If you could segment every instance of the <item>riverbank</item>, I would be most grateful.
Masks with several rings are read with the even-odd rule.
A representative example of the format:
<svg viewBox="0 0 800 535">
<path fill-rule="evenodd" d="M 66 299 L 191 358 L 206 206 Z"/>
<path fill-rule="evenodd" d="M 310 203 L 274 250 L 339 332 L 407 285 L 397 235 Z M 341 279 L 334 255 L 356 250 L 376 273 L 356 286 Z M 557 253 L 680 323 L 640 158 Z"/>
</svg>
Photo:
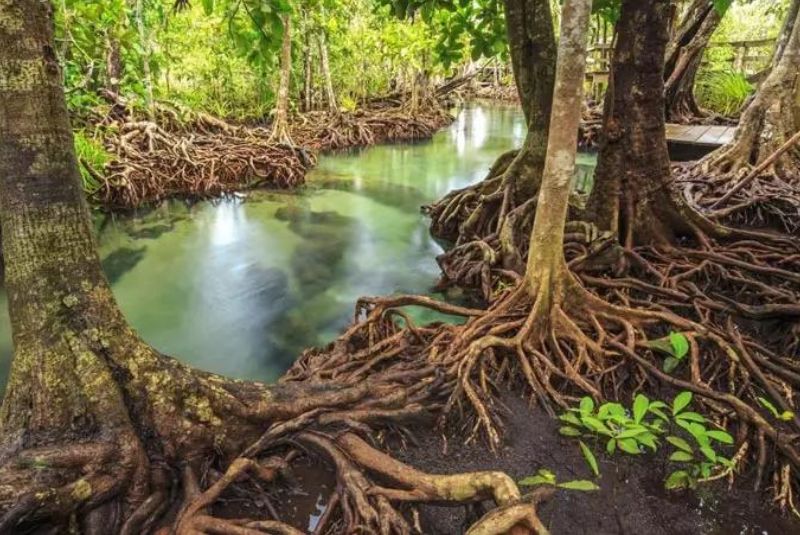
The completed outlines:
<svg viewBox="0 0 800 535">
<path fill-rule="evenodd" d="M 304 185 L 306 175 L 316 164 L 318 153 L 392 142 L 408 142 L 428 139 L 437 131 L 455 119 L 439 102 L 430 102 L 413 110 L 403 103 L 392 105 L 373 105 L 352 111 L 332 112 L 311 112 L 294 116 L 290 125 L 291 144 L 273 141 L 270 127 L 229 123 L 213 116 L 160 103 L 148 118 L 124 105 L 113 106 L 109 113 L 92 127 L 92 137 L 106 152 L 100 168 L 79 152 L 84 176 L 84 187 L 91 203 L 107 211 L 128 210 L 174 198 L 197 200 L 213 198 L 226 194 L 256 188 L 291 189 Z"/>
</svg>

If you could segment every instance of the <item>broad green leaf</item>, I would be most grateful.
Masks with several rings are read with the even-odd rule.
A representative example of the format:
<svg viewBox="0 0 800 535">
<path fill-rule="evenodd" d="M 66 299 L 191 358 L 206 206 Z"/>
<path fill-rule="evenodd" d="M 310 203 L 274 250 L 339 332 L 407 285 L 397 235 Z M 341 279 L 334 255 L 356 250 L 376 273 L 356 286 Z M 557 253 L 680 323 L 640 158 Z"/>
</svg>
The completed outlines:
<svg viewBox="0 0 800 535">
<path fill-rule="evenodd" d="M 651 405 L 648 409 L 648 411 L 656 415 L 656 416 L 664 421 L 669 421 L 669 417 L 662 411 L 660 407 L 655 407 L 654 408 L 652 404 Z"/>
<path fill-rule="evenodd" d="M 593 453 L 583 441 L 579 441 L 580 448 L 585 459 L 595 476 L 599 477 L 599 469 L 597 461 Z"/>
<path fill-rule="evenodd" d="M 676 451 L 671 454 L 669 458 L 670 461 L 681 462 L 690 462 L 694 460 L 694 457 L 690 454 L 684 451 Z"/>
<path fill-rule="evenodd" d="M 720 14 L 718 15 L 724 15 L 732 4 L 734 0 L 712 0 L 713 6 L 715 10 Z"/>
<path fill-rule="evenodd" d="M 681 488 L 686 488 L 690 486 L 691 478 L 688 472 L 681 470 L 673 472 L 667 477 L 665 481 L 665 485 L 666 489 L 671 490 Z"/>
<path fill-rule="evenodd" d="M 680 365 L 681 361 L 671 356 L 665 359 L 662 365 L 662 369 L 665 373 L 670 374 Z"/>
<path fill-rule="evenodd" d="M 698 413 L 689 411 L 679 413 L 676 418 L 695 422 L 700 423 L 705 423 L 706 421 L 705 417 Z"/>
<path fill-rule="evenodd" d="M 689 453 L 693 453 L 693 449 L 687 441 L 682 438 L 675 436 L 669 436 L 665 438 L 669 443 L 680 449 Z"/>
<path fill-rule="evenodd" d="M 576 480 L 562 483 L 557 485 L 558 487 L 571 490 L 586 491 L 590 491 L 599 490 L 600 487 L 595 484 L 594 482 L 586 480 Z"/>
<path fill-rule="evenodd" d="M 636 437 L 636 439 L 639 443 L 643 444 L 648 447 L 655 452 L 657 449 L 657 444 L 656 439 L 654 435 L 650 433 L 646 433 Z"/>
<path fill-rule="evenodd" d="M 578 426 L 582 426 L 583 425 L 579 418 L 573 413 L 568 412 L 559 416 L 560 419 L 565 422 Z"/>
<path fill-rule="evenodd" d="M 586 414 L 591 414 L 594 409 L 595 405 L 593 399 L 587 396 L 582 398 L 579 405 L 581 414 L 588 415 Z"/>
<path fill-rule="evenodd" d="M 673 351 L 672 356 L 680 361 L 686 356 L 689 350 L 689 343 L 688 338 L 683 334 L 674 332 L 669 334 L 669 339 L 672 350 Z"/>
<path fill-rule="evenodd" d="M 559 428 L 559 433 L 564 436 L 573 437 L 577 437 L 583 434 L 577 429 L 573 427 L 568 426 L 564 426 Z"/>
<path fill-rule="evenodd" d="M 610 438 L 612 439 L 609 439 L 606 446 L 606 450 L 609 455 L 613 454 L 616 450 L 616 441 L 614 438 Z"/>
<path fill-rule="evenodd" d="M 724 431 L 718 430 L 711 430 L 706 432 L 707 436 L 725 444 L 733 444 L 734 440 L 732 436 L 728 433 Z"/>
<path fill-rule="evenodd" d="M 205 15 L 211 15 L 213 11 L 214 7 L 214 0 L 202 0 L 202 3 Z"/>
<path fill-rule="evenodd" d="M 616 439 L 633 438 L 643 434 L 648 433 L 647 428 L 627 429 L 616 435 Z"/>
<path fill-rule="evenodd" d="M 641 422 L 641 420 L 646 413 L 649 406 L 649 399 L 645 396 L 639 393 L 634 400 L 633 409 L 633 417 L 635 422 L 637 423 Z"/>
<path fill-rule="evenodd" d="M 716 453 L 710 446 L 705 446 L 705 445 L 700 447 L 700 451 L 712 462 L 716 462 L 717 458 Z"/>
<path fill-rule="evenodd" d="M 625 452 L 631 454 L 636 455 L 641 453 L 638 446 L 636 440 L 628 438 L 629 439 L 623 439 L 617 440 L 617 444 L 620 449 Z"/>
<path fill-rule="evenodd" d="M 795 416 L 794 412 L 790 411 L 786 411 L 782 412 L 779 417 L 780 420 L 785 421 L 791 421 L 794 417 Z"/>
<path fill-rule="evenodd" d="M 611 436 L 612 432 L 608 428 L 603 422 L 596 418 L 591 416 L 582 416 L 581 419 L 585 426 L 591 429 L 596 432 L 607 436 Z"/>
<path fill-rule="evenodd" d="M 530 476 L 522 479 L 517 482 L 521 486 L 533 486 L 547 484 L 552 484 L 554 482 L 545 477 L 540 475 Z"/>
<path fill-rule="evenodd" d="M 672 410 L 673 416 L 677 415 L 681 411 L 691 402 L 692 398 L 692 392 L 684 391 L 677 395 L 673 401 L 673 405 Z"/>
</svg>

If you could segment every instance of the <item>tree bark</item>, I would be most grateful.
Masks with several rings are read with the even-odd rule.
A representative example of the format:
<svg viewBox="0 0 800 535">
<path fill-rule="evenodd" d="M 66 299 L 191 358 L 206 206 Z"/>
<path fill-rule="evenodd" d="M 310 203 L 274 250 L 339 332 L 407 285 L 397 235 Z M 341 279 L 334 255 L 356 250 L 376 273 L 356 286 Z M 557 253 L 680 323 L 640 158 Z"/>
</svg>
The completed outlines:
<svg viewBox="0 0 800 535">
<path fill-rule="evenodd" d="M 111 32 L 106 35 L 106 50 L 105 58 L 106 90 L 115 97 L 119 97 L 122 77 L 122 67 L 120 53 L 120 47 L 118 37 Z"/>
<path fill-rule="evenodd" d="M 154 94 L 153 81 L 150 61 L 152 53 L 149 32 L 146 26 L 144 11 L 143 0 L 136 0 L 135 11 L 138 32 L 143 51 L 142 56 L 142 64 L 146 95 L 146 104 L 149 116 L 152 119 L 154 115 Z"/>
<path fill-rule="evenodd" d="M 328 110 L 333 113 L 338 113 L 339 110 L 333 86 L 332 77 L 330 69 L 326 34 L 324 29 L 321 29 L 318 34 L 318 44 L 320 56 L 322 74 L 323 78 Z"/>
<path fill-rule="evenodd" d="M 602 230 L 616 233 L 623 244 L 668 244 L 689 231 L 681 212 L 681 205 L 671 194 L 671 175 L 665 128 L 663 60 L 668 37 L 669 0 L 623 0 L 618 27 L 618 41 L 613 56 L 611 80 L 605 102 L 602 137 L 594 185 L 587 206 L 587 217 Z"/>
<path fill-rule="evenodd" d="M 553 294 L 554 286 L 561 284 L 568 273 L 563 251 L 564 231 L 574 173 L 577 147 L 576 138 L 582 114 L 582 103 L 589 23 L 592 4 L 591 0 L 566 0 L 563 7 L 558 52 L 558 57 L 547 150 L 542 183 L 538 198 L 536 215 L 531 235 L 525 280 L 532 295 L 536 296 L 536 308 L 549 311 Z"/>
<path fill-rule="evenodd" d="M 271 139 L 279 143 L 289 144 L 293 144 L 289 131 L 288 117 L 289 107 L 289 96 L 292 66 L 291 19 L 291 14 L 286 14 L 281 17 L 283 25 L 283 33 L 280 60 L 279 87 L 277 93 L 275 113 L 272 128 Z"/>
<path fill-rule="evenodd" d="M 711 0 L 694 0 L 688 9 L 667 47 L 666 55 L 665 86 L 667 119 L 672 122 L 685 123 L 704 115 L 697 103 L 694 94 L 695 79 L 701 63 L 703 55 L 712 36 L 722 19 L 722 15 Z"/>
<path fill-rule="evenodd" d="M 415 386 L 414 403 L 407 403 L 405 387 L 433 382 L 429 369 L 410 373 L 406 359 L 393 374 L 381 358 L 382 373 L 329 383 L 297 380 L 276 385 L 231 380 L 190 368 L 161 354 L 140 340 L 120 312 L 101 267 L 81 186 L 53 36 L 51 3 L 38 0 L 9 0 L 0 6 L 0 221 L 14 353 L 11 372 L 0 412 L 0 533 L 148 533 L 168 510 L 176 511 L 175 534 L 252 532 L 247 527 L 211 517 L 206 510 L 226 488 L 248 471 L 252 477 L 269 482 L 290 462 L 274 447 L 287 448 L 284 438 L 318 450 L 337 470 L 346 533 L 357 530 L 409 533 L 411 528 L 389 500 L 476 501 L 491 499 L 508 508 L 500 512 L 504 523 L 522 505 L 519 490 L 508 475 L 490 472 L 442 476 L 420 473 L 385 456 L 357 437 L 340 432 L 357 422 L 361 430 L 366 422 L 423 418 L 427 410 Z M 199 487 L 197 474 L 219 465 L 226 473 L 204 491 Z M 282 533 L 297 532 L 290 525 L 268 522 Z M 480 529 L 491 531 L 493 517 L 480 520 Z M 402 489 L 386 489 L 388 479 L 402 482 Z M 519 521 L 535 516 L 531 504 Z M 183 506 L 173 507 L 183 494 Z"/>
<path fill-rule="evenodd" d="M 507 170 L 508 184 L 512 185 L 515 203 L 519 204 L 533 197 L 538 192 L 547 146 L 556 67 L 556 48 L 552 16 L 549 0 L 505 0 L 506 22 L 513 72 L 528 129 L 525 141 L 520 151 Z"/>
<path fill-rule="evenodd" d="M 773 69 L 777 66 L 792 35 L 795 23 L 800 12 L 800 0 L 793 0 L 790 5 L 780 33 L 777 40 L 771 64 Z"/>
<path fill-rule="evenodd" d="M 800 129 L 800 61 L 800 12 L 794 2 L 788 16 L 794 16 L 794 22 L 788 20 L 783 28 L 791 28 L 791 33 L 777 62 L 742 115 L 733 142 L 709 155 L 701 165 L 707 172 L 737 174 L 742 170 L 757 166 L 773 154 Z M 795 183 L 800 177 L 800 148 L 796 145 L 779 156 L 765 172 Z"/>
<path fill-rule="evenodd" d="M 304 9 L 303 14 L 303 29 L 304 33 L 303 42 L 303 66 L 304 70 L 303 85 L 303 111 L 306 112 L 313 110 L 312 94 L 313 88 L 313 64 L 311 42 L 311 34 L 308 21 L 308 14 Z"/>
</svg>

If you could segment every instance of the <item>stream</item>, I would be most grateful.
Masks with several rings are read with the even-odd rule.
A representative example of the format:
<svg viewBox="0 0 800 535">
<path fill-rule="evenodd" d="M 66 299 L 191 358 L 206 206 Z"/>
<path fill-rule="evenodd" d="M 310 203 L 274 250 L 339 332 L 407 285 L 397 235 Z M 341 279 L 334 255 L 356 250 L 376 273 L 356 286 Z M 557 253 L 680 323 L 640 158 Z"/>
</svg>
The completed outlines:
<svg viewBox="0 0 800 535">
<path fill-rule="evenodd" d="M 398 293 L 429 293 L 439 274 L 435 258 L 443 249 L 429 234 L 426 220 L 419 208 L 451 191 L 482 179 L 498 154 L 520 145 L 525 135 L 524 117 L 516 106 L 474 104 L 461 110 L 453 125 L 437 133 L 432 140 L 411 144 L 395 144 L 321 156 L 318 167 L 308 176 L 308 186 L 295 193 L 255 192 L 218 201 L 193 204 L 173 202 L 130 216 L 105 216 L 96 218 L 101 259 L 123 312 L 145 340 L 162 352 L 209 371 L 244 379 L 272 381 L 286 370 L 302 349 L 331 341 L 351 319 L 358 296 Z M 4 388 L 13 349 L 4 290 L 0 294 L 0 392 Z M 591 173 L 594 156 L 581 154 L 579 163 L 584 174 Z M 432 319 L 429 312 L 417 311 L 418 320 Z"/>
</svg>

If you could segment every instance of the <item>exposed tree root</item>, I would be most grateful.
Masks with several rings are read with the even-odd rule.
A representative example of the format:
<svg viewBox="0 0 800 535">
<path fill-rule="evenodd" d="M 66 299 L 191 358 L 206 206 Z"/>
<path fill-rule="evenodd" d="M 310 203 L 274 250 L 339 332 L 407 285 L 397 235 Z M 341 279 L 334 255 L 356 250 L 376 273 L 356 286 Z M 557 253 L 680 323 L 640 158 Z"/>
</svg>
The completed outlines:
<svg viewBox="0 0 800 535">
<path fill-rule="evenodd" d="M 412 112 L 407 105 L 384 107 L 361 108 L 352 112 L 311 112 L 304 114 L 291 124 L 291 133 L 292 137 L 311 149 L 325 151 L 368 146 L 381 143 L 429 139 L 436 131 L 452 122 L 453 117 L 436 102 L 430 102 Z"/>
<path fill-rule="evenodd" d="M 441 422 L 459 423 L 471 438 L 481 435 L 496 449 L 503 436 L 503 410 L 495 398 L 500 385 L 521 383 L 532 399 L 553 415 L 576 403 L 581 395 L 598 399 L 623 399 L 635 392 L 662 388 L 694 391 L 704 411 L 715 421 L 738 432 L 737 450 L 743 452 L 739 468 L 751 461 L 760 485 L 768 485 L 775 477 L 773 489 L 782 506 L 791 507 L 787 496 L 796 496 L 800 466 L 800 422 L 796 416 L 787 422 L 775 420 L 756 398 L 770 399 L 780 410 L 797 411 L 800 400 L 800 248 L 785 241 L 782 245 L 742 240 L 713 248 L 621 249 L 618 275 L 598 275 L 585 267 L 601 264 L 592 258 L 595 245 L 572 240 L 565 245 L 571 268 L 549 294 L 531 294 L 528 281 L 519 281 L 497 295 L 483 314 L 467 309 L 458 312 L 470 319 L 463 325 L 414 325 L 397 307 L 411 303 L 411 298 L 365 299 L 358 306 L 360 321 L 327 349 L 307 352 L 287 377 L 292 378 L 358 378 L 379 370 L 401 369 L 405 373 L 430 367 L 431 386 L 417 393 L 417 402 L 434 407 L 443 403 Z M 663 357 L 648 343 L 673 331 L 684 333 L 692 344 L 688 362 L 670 375 L 660 370 Z M 444 312 L 448 304 L 412 302 Z M 496 268 L 491 274 L 493 282 L 506 273 Z"/>
</svg>

